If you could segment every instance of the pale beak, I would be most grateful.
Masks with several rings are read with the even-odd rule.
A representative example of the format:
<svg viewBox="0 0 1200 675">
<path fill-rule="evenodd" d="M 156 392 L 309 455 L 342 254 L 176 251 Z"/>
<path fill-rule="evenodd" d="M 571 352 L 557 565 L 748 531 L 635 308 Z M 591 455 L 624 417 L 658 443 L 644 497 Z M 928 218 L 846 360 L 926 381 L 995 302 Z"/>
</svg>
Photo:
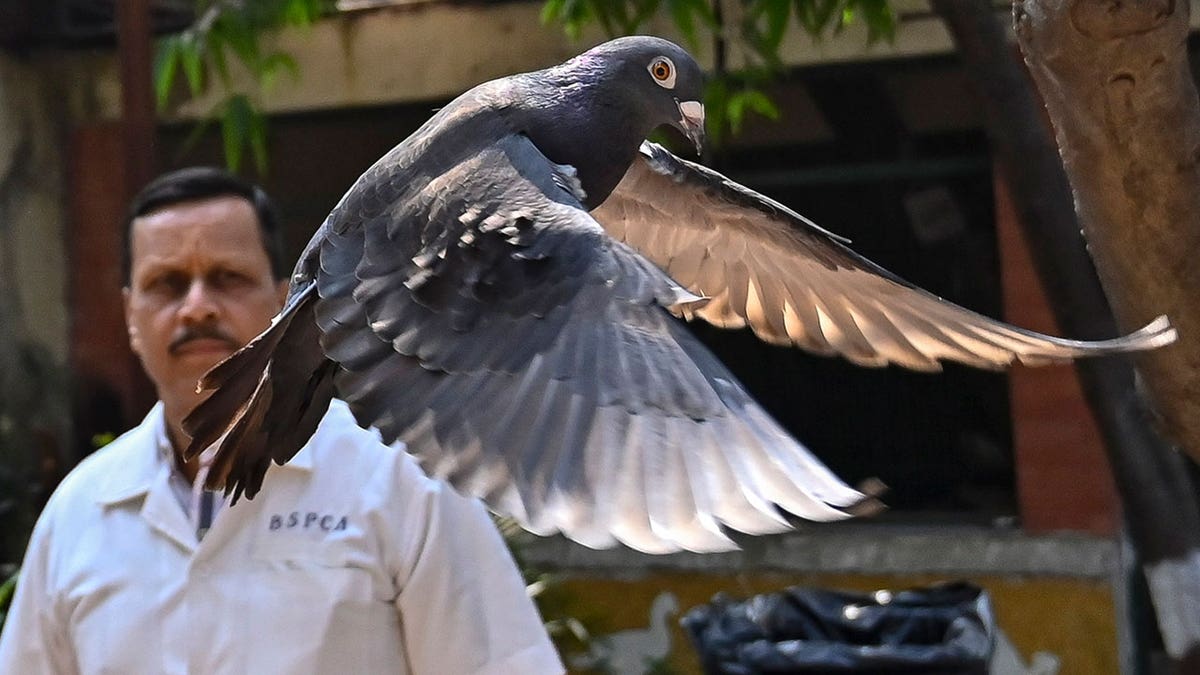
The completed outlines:
<svg viewBox="0 0 1200 675">
<path fill-rule="evenodd" d="M 681 129 L 688 139 L 692 141 L 695 146 L 697 154 L 701 154 L 705 135 L 704 123 L 705 119 L 704 105 L 698 101 L 685 101 L 677 103 L 681 117 L 680 121 Z"/>
</svg>

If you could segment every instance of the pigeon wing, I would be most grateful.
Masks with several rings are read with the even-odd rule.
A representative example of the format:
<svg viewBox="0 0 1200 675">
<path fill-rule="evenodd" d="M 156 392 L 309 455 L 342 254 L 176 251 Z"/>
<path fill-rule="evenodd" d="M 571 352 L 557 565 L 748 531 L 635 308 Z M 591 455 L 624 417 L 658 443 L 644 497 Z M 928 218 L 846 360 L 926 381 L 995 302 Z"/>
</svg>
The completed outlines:
<svg viewBox="0 0 1200 675">
<path fill-rule="evenodd" d="M 584 209 L 572 168 L 552 164 L 521 134 L 508 134 L 429 179 L 404 198 L 359 217 L 347 202 L 340 217 L 355 226 L 329 228 L 319 243 L 317 318 L 326 355 L 340 365 L 335 384 L 362 424 L 377 426 L 386 440 L 403 439 L 433 474 L 517 517 L 527 528 L 543 534 L 557 531 L 594 548 L 621 542 L 645 552 L 732 549 L 722 525 L 754 534 L 788 529 L 776 505 L 811 520 L 838 519 L 868 498 L 843 484 L 775 423 L 746 393 L 731 374 L 665 310 L 699 300 L 626 245 L 613 241 Z"/>
<path fill-rule="evenodd" d="M 1126 337 L 1094 342 L 1062 339 L 1018 328 L 955 305 L 906 282 L 849 249 L 841 239 L 788 208 L 705 167 L 678 158 L 660 146 L 646 142 L 614 193 L 592 214 L 611 235 L 651 259 L 688 290 L 711 300 L 700 306 L 678 308 L 676 312 L 728 328 L 748 326 L 762 339 L 773 344 L 793 344 L 820 354 L 838 354 L 861 366 L 882 366 L 891 363 L 918 370 L 937 371 L 944 359 L 983 368 L 998 369 L 1017 361 L 1032 365 L 1092 355 L 1147 349 L 1171 343 L 1177 335 L 1164 316 Z"/>
</svg>

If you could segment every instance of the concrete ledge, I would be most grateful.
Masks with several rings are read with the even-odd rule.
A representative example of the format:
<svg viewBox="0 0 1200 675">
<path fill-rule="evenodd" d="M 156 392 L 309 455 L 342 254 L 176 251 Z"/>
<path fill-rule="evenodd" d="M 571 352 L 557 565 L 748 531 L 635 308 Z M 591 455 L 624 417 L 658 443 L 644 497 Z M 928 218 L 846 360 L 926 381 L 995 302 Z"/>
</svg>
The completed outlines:
<svg viewBox="0 0 1200 675">
<path fill-rule="evenodd" d="M 552 65 L 606 39 L 599 26 L 590 26 L 576 43 L 568 39 L 560 25 L 541 23 L 542 0 L 486 3 L 422 2 L 344 13 L 325 19 L 306 29 L 288 29 L 264 38 L 264 50 L 279 49 L 293 56 L 299 67 L 299 80 L 284 76 L 270 92 L 261 92 L 235 60 L 230 63 L 234 90 L 248 92 L 267 113 L 286 113 L 435 100 L 452 97 L 474 85 L 493 78 Z M 789 66 L 899 58 L 949 53 L 953 48 L 948 33 L 923 0 L 896 0 L 901 25 L 894 41 L 868 44 L 865 26 L 858 20 L 840 35 L 816 41 L 793 25 L 784 40 L 780 56 Z M 76 82 L 70 90 L 72 114 L 83 119 L 117 119 L 120 114 L 120 85 L 112 49 L 77 50 L 61 57 L 63 70 Z M 163 117 L 167 120 L 187 120 L 207 116 L 228 92 L 215 86 L 196 99 L 186 100 Z M 660 14 L 643 26 L 643 32 L 683 41 L 668 17 Z M 712 59 L 707 43 L 695 50 L 702 65 L 709 66 Z M 732 68 L 741 67 L 744 56 L 736 49 L 730 56 Z"/>
<path fill-rule="evenodd" d="M 1034 536 L 1015 532 L 966 527 L 911 528 L 900 526 L 834 526 L 774 536 L 740 539 L 741 551 L 713 554 L 680 553 L 658 556 L 643 554 L 624 548 L 596 551 L 558 537 L 537 539 L 520 550 L 526 561 L 543 568 L 579 571 L 607 571 L 614 574 L 641 573 L 651 569 L 715 573 L 755 571 L 892 574 L 988 574 L 1046 576 L 1110 580 L 1119 569 L 1119 545 L 1115 540 L 1084 535 L 1068 534 Z"/>
</svg>

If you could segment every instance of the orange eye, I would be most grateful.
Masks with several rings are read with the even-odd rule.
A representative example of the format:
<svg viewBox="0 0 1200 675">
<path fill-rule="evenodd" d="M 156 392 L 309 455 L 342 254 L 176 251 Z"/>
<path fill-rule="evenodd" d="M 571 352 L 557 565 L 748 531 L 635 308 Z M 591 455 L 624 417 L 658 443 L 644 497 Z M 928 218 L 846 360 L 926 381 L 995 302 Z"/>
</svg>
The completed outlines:
<svg viewBox="0 0 1200 675">
<path fill-rule="evenodd" d="M 648 69 L 655 81 L 661 86 L 668 88 L 673 88 L 675 83 L 675 69 L 672 62 L 665 57 L 658 57 L 649 64 Z"/>
</svg>

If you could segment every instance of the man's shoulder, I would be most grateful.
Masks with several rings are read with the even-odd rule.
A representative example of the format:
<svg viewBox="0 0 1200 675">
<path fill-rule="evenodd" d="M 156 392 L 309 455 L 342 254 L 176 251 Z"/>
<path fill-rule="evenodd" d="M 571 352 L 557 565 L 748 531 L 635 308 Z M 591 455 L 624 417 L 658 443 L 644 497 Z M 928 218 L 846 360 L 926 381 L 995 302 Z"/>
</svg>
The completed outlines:
<svg viewBox="0 0 1200 675">
<path fill-rule="evenodd" d="M 107 490 L 111 489 L 113 480 L 118 477 L 127 478 L 132 471 L 144 474 L 154 470 L 156 448 L 154 444 L 153 435 L 144 425 L 132 429 L 84 458 L 66 475 L 55 490 L 52 502 L 76 502 L 81 499 L 92 501 L 100 499 Z"/>
<path fill-rule="evenodd" d="M 141 425 L 129 430 L 85 457 L 71 472 L 92 472 L 105 470 L 114 464 L 125 465 L 133 459 L 152 459 L 157 451 L 152 430 Z"/>
<path fill-rule="evenodd" d="M 311 450 L 315 451 L 315 459 L 322 459 L 324 455 L 334 453 L 340 458 L 346 458 L 350 455 L 362 455 L 365 459 L 384 460 L 407 455 L 402 443 L 385 444 L 379 432 L 373 428 L 364 428 L 360 426 L 346 403 L 338 399 L 333 399 L 325 416 L 321 421 L 310 442 Z"/>
<path fill-rule="evenodd" d="M 127 431 L 112 441 L 96 450 L 79 462 L 69 475 L 77 474 L 90 475 L 106 475 L 115 467 L 122 467 L 122 471 L 127 471 L 134 466 L 143 467 L 146 463 L 154 461 L 157 450 L 153 430 L 147 421 Z"/>
<path fill-rule="evenodd" d="M 324 476 L 339 475 L 338 480 L 351 480 L 362 483 L 386 480 L 384 476 L 391 476 L 394 480 L 387 480 L 395 487 L 397 483 L 412 486 L 421 485 L 432 487 L 438 483 L 427 476 L 400 441 L 386 445 L 377 429 L 360 427 L 346 402 L 334 399 L 310 442 L 304 449 L 315 472 Z"/>
</svg>

